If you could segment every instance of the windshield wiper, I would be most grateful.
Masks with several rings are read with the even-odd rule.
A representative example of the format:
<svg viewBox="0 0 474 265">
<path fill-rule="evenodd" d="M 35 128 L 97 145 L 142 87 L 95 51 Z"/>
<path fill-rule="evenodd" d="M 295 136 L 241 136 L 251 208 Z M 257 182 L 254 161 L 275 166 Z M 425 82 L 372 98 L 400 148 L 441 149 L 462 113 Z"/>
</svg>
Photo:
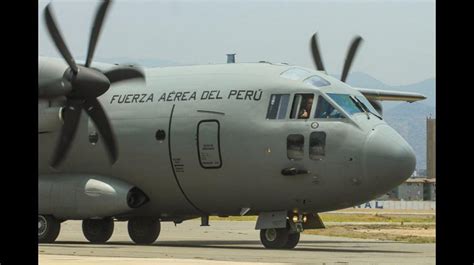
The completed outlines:
<svg viewBox="0 0 474 265">
<path fill-rule="evenodd" d="M 367 110 L 363 104 L 356 98 L 355 98 L 352 96 L 350 96 L 350 98 L 362 111 L 366 114 L 368 119 L 370 119 L 370 116 Z"/>
<path fill-rule="evenodd" d="M 381 120 L 382 120 L 382 117 L 377 114 L 373 112 L 361 101 L 356 97 L 356 99 L 364 108 L 367 112 L 372 114 Z"/>
<path fill-rule="evenodd" d="M 383 118 L 378 114 L 371 111 L 369 112 L 371 113 L 377 117 L 381 120 L 383 120 Z"/>
</svg>

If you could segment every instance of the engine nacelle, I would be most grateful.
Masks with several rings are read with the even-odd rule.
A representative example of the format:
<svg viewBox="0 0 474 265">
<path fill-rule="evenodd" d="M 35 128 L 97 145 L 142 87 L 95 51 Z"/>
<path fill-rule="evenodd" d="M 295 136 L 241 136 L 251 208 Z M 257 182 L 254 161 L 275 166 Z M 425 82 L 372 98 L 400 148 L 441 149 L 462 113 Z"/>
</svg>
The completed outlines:
<svg viewBox="0 0 474 265">
<path fill-rule="evenodd" d="M 41 175 L 39 178 L 39 214 L 48 215 L 52 215 L 59 219 L 74 219 L 78 220 L 90 218 L 108 217 L 122 214 L 139 207 L 146 203 L 149 199 L 140 189 L 121 180 L 113 178 L 95 175 L 73 174 L 56 174 L 52 175 Z"/>
<path fill-rule="evenodd" d="M 379 111 L 379 114 L 383 116 L 383 108 L 381 102 L 376 100 L 369 100 L 369 101 L 372 105 L 377 111 L 378 113 Z"/>
</svg>

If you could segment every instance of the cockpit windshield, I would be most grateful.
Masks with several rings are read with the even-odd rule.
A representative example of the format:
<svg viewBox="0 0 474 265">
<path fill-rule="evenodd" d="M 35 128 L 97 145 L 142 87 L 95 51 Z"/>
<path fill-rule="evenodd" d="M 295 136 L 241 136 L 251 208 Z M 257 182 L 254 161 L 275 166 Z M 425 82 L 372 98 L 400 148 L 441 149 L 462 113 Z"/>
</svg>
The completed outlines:
<svg viewBox="0 0 474 265">
<path fill-rule="evenodd" d="M 377 117 L 382 119 L 380 115 L 365 97 L 361 96 L 357 96 L 345 94 L 328 93 L 327 95 L 332 99 L 348 113 L 351 115 L 358 113 L 366 113 L 368 116 L 370 112 Z"/>
<path fill-rule="evenodd" d="M 352 115 L 356 113 L 363 113 L 364 111 L 358 102 L 356 102 L 352 96 L 347 94 L 340 94 L 328 93 L 327 95 L 332 99 L 348 113 Z"/>
<path fill-rule="evenodd" d="M 318 99 L 315 113 L 314 117 L 317 118 L 321 119 L 321 118 L 325 119 L 330 118 L 334 118 L 338 119 L 340 118 L 344 118 L 343 114 L 335 108 L 325 99 L 321 96 L 318 96 Z"/>
</svg>

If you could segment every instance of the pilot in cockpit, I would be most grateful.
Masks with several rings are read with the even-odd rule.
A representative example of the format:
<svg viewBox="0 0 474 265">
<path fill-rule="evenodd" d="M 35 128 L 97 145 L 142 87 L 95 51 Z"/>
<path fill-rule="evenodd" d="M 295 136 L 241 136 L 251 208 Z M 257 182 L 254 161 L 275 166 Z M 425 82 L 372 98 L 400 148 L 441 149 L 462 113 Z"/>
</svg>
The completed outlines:
<svg viewBox="0 0 474 265">
<path fill-rule="evenodd" d="M 308 119 L 310 115 L 312 106 L 313 104 L 313 97 L 311 96 L 306 99 L 306 103 L 304 104 L 302 104 L 302 108 L 300 110 L 298 117 L 300 119 Z"/>
</svg>

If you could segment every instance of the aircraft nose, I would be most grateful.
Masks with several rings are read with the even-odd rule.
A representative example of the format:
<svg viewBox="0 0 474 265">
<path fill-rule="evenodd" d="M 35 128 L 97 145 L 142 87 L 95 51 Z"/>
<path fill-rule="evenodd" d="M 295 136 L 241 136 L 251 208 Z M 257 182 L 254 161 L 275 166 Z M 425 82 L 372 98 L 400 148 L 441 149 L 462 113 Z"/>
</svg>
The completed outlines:
<svg viewBox="0 0 474 265">
<path fill-rule="evenodd" d="M 374 181 L 381 193 L 386 192 L 394 188 L 410 177 L 415 169 L 416 163 L 416 158 L 413 150 L 411 147 L 394 129 L 387 125 L 378 125 L 368 135 L 365 145 L 365 171 L 368 179 Z"/>
</svg>

